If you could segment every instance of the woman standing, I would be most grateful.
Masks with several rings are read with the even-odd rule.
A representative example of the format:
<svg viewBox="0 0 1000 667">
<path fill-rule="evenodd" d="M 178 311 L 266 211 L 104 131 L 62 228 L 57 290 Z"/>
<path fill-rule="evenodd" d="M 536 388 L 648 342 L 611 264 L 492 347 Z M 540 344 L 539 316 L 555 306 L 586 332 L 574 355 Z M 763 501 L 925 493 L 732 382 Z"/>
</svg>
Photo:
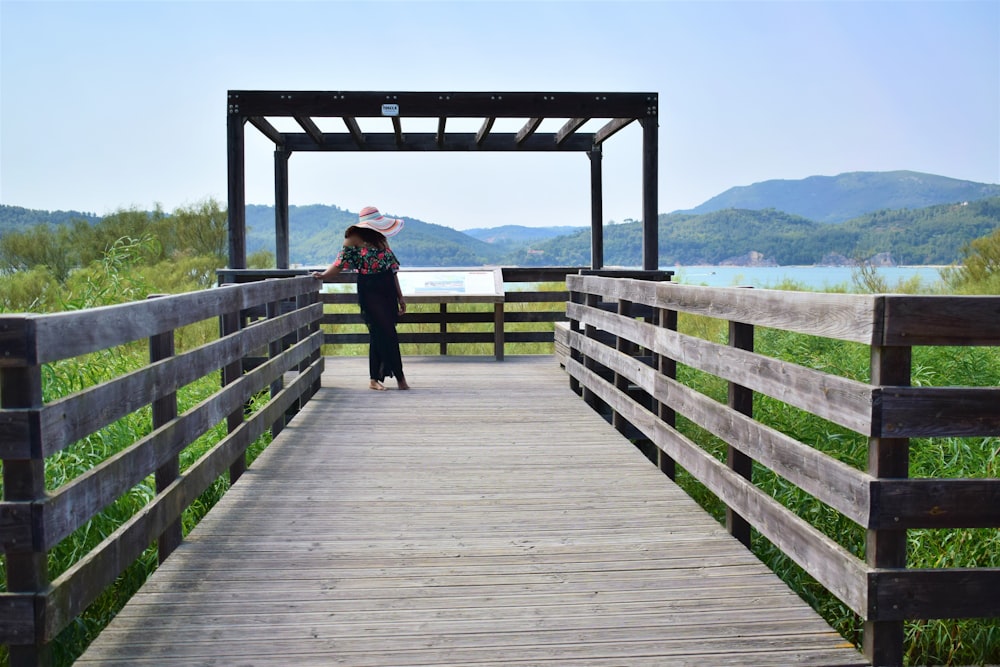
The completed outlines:
<svg viewBox="0 0 1000 667">
<path fill-rule="evenodd" d="M 358 223 L 347 228 L 344 245 L 335 261 L 325 271 L 312 273 L 313 277 L 321 280 L 338 274 L 345 269 L 357 270 L 357 293 L 362 316 L 370 333 L 369 360 L 371 390 L 385 391 L 382 381 L 387 377 L 395 377 L 400 390 L 410 389 L 403 372 L 396 325 L 399 317 L 406 309 L 397 275 L 399 263 L 388 244 L 387 237 L 393 236 L 403 228 L 404 220 L 382 217 L 377 208 L 369 206 L 360 210 Z"/>
</svg>

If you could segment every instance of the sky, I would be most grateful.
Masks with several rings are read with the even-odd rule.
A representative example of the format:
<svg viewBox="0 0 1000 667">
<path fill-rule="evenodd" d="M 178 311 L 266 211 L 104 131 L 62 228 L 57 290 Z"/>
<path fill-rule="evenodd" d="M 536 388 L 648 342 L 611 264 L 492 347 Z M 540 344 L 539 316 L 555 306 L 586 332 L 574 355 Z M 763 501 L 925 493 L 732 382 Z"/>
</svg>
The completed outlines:
<svg viewBox="0 0 1000 667">
<path fill-rule="evenodd" d="M 47 210 L 75 210 L 104 215 L 129 208 L 175 210 L 213 199 L 227 205 L 226 110 L 228 90 L 652 92 L 659 94 L 659 212 L 689 209 L 737 185 L 857 171 L 911 170 L 984 183 L 1000 184 L 1000 0 L 888 1 L 544 1 L 353 2 L 327 1 L 94 1 L 0 0 L 0 204 Z M 590 225 L 590 164 L 585 154 L 363 153 L 298 153 L 289 160 L 289 200 L 292 205 L 327 204 L 354 211 L 373 204 L 385 213 L 461 229 L 517 225 Z M 603 207 L 605 223 L 642 218 L 641 128 L 634 122 L 604 144 Z M 274 204 L 273 144 L 247 125 L 246 166 L 247 204 Z"/>
</svg>

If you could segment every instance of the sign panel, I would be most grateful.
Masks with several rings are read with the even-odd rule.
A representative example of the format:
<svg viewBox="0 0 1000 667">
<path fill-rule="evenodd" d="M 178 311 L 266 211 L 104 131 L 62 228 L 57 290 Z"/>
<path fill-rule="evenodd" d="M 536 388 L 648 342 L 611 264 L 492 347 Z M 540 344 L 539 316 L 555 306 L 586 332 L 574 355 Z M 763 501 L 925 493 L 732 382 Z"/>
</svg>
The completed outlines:
<svg viewBox="0 0 1000 667">
<path fill-rule="evenodd" d="M 498 297 L 503 296 L 502 277 L 500 269 L 464 270 L 420 269 L 403 269 L 398 274 L 400 285 L 404 295 L 421 296 Z"/>
</svg>

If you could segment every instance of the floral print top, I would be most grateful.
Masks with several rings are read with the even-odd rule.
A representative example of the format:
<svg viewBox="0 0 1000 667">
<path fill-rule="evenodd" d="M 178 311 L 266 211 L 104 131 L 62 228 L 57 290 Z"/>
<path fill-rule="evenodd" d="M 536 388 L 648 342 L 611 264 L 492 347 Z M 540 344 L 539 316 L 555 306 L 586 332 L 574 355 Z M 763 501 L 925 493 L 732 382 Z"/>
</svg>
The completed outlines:
<svg viewBox="0 0 1000 667">
<path fill-rule="evenodd" d="M 398 271 L 400 263 L 390 248 L 381 249 L 372 247 L 345 245 L 342 249 L 335 264 L 342 266 L 346 269 L 354 269 L 360 274 L 369 274 Z"/>
</svg>

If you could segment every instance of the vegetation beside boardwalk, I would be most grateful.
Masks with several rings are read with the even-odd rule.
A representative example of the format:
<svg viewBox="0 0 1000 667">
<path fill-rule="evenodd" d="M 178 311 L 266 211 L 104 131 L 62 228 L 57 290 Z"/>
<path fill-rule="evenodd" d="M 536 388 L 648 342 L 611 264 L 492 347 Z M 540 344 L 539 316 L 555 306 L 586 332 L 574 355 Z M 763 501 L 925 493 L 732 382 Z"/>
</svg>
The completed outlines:
<svg viewBox="0 0 1000 667">
<path fill-rule="evenodd" d="M 92 241 L 103 244 L 101 252 L 80 248 L 80 256 L 91 258 L 85 263 L 55 272 L 43 263 L 0 271 L 0 312 L 52 312 L 140 300 L 154 293 L 173 293 L 205 288 L 214 283 L 214 270 L 225 262 L 214 250 L 203 254 L 179 241 L 170 249 L 138 226 L 138 236 L 95 235 Z M 1000 624 L 997 619 L 913 622 L 907 624 L 908 664 L 984 664 L 1000 662 Z M 911 444 L 911 474 L 915 477 L 1000 477 L 1000 438 L 914 439 Z M 1000 567 L 1000 533 L 997 529 L 909 531 L 911 567 Z M 755 344 L 760 352 L 865 381 L 870 363 L 866 347 L 759 328 Z M 867 466 L 867 440 L 839 427 L 759 395 L 753 407 L 757 418 L 860 469 Z M 150 432 L 152 420 L 148 410 L 141 410 L 66 449 L 46 462 L 46 481 L 51 490 L 83 473 Z M 944 348 L 914 350 L 913 383 L 988 386 L 1000 385 L 1000 348 Z M 147 364 L 149 351 L 141 344 L 131 344 L 88 357 L 51 364 L 44 368 L 44 400 L 48 402 Z M 155 549 L 150 549 L 79 619 L 64 631 L 55 644 L 56 665 L 69 665 L 156 567 Z M 151 477 L 57 546 L 49 555 L 50 577 L 56 577 L 128 519 L 155 493 Z M 860 620 L 760 537 L 755 539 L 753 550 L 851 642 L 860 641 Z M 852 523 L 759 467 L 754 479 L 773 496 L 860 556 L 864 543 L 864 533 Z M 944 272 L 951 293 L 1000 294 L 1000 231 L 970 244 L 963 266 Z M 183 516 L 184 532 L 189 531 L 227 489 L 222 478 Z M 724 341 L 723 324 L 696 317 L 681 317 L 681 330 L 711 340 Z M 181 413 L 217 389 L 220 383 L 209 377 L 184 388 L 178 396 Z M 177 347 L 186 350 L 213 339 L 219 332 L 210 322 L 179 331 Z M 725 400 L 725 384 L 680 367 L 679 377 L 707 394 Z M 721 505 L 681 470 L 678 482 L 715 516 L 722 518 Z M 885 285 L 861 268 L 854 290 L 914 292 L 920 285 Z M 182 454 L 182 470 L 225 434 L 222 425 Z M 725 447 L 681 418 L 678 428 L 723 459 Z M 492 343 L 448 345 L 451 354 L 492 356 Z M 217 207 L 191 211 L 193 231 L 203 222 L 219 231 Z M 552 344 L 512 345 L 511 354 L 551 354 Z M 404 355 L 438 354 L 437 344 L 403 346 Z M 324 354 L 366 354 L 366 345 L 324 350 Z M 507 309 L 552 309 L 552 304 L 507 304 Z M 265 434 L 250 450 L 252 460 L 270 441 Z M 461 326 L 462 331 L 491 330 L 489 324 Z M 0 561 L 0 586 L 5 585 L 5 560 Z M 262 254 L 256 264 L 265 267 L 269 258 Z M 6 664 L 6 649 L 0 649 L 0 664 Z M 491 304 L 461 306 L 488 310 Z M 413 309 L 435 309 L 434 305 L 413 305 Z M 437 325 L 400 325 L 417 328 Z"/>
</svg>

